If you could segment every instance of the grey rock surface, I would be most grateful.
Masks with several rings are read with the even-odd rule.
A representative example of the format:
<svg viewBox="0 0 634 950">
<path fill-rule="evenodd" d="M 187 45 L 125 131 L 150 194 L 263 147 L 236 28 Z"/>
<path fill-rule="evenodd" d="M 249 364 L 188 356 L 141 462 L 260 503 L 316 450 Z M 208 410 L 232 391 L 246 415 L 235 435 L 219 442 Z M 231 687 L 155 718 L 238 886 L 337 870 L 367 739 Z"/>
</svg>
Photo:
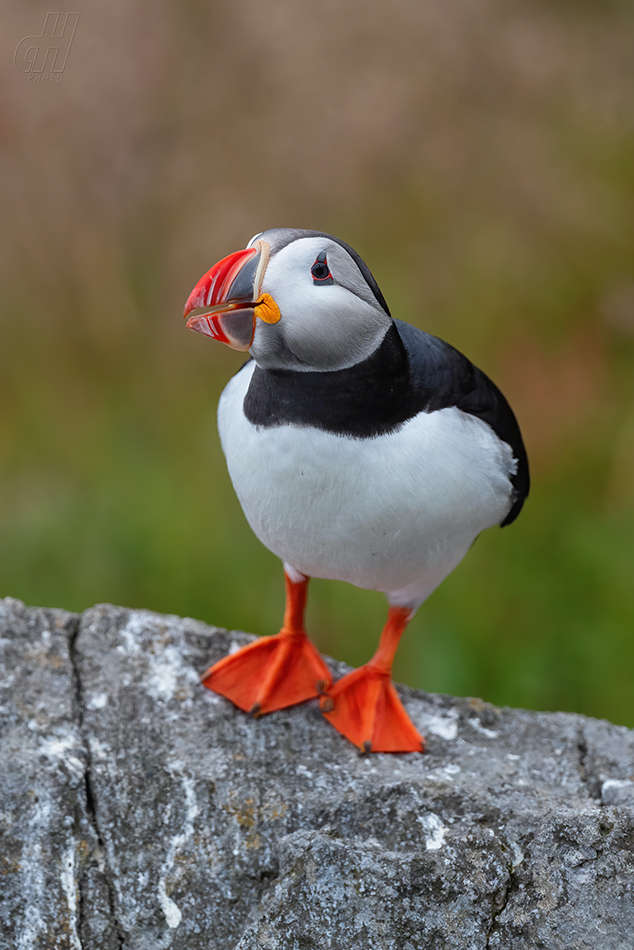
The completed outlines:
<svg viewBox="0 0 634 950">
<path fill-rule="evenodd" d="M 199 950 L 307 950 L 311 948 L 403 950 L 512 950 L 632 950 L 634 946 L 634 731 L 579 716 L 494 708 L 486 703 L 399 689 L 412 720 L 428 737 L 428 754 L 362 756 L 327 724 L 314 702 L 254 720 L 199 685 L 198 672 L 250 637 L 213 628 L 196 621 L 103 605 L 76 616 L 61 611 L 30 609 L 11 598 L 0 602 L 1 687 L 0 692 L 0 946 L 3 950 Z"/>
</svg>

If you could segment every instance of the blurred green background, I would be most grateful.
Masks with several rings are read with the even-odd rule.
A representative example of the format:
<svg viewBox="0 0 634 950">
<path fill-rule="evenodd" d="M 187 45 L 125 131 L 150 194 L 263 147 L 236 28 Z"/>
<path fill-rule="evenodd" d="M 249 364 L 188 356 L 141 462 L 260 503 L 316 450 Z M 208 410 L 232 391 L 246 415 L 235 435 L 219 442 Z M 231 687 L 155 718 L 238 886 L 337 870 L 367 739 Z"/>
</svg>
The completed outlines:
<svg viewBox="0 0 634 950">
<path fill-rule="evenodd" d="M 394 314 L 450 341 L 488 372 L 506 393 L 522 425 L 532 466 L 533 491 L 519 520 L 504 532 L 492 528 L 420 611 L 401 645 L 394 674 L 414 686 L 533 708 L 574 710 L 634 725 L 634 5 L 614 0 L 541 2 L 380 0 L 221 0 L 96 0 L 84 5 L 61 83 L 34 84 L 12 62 L 21 37 L 41 34 L 49 4 L 11 0 L 3 6 L 0 68 L 2 226 L 0 244 L 0 592 L 36 604 L 80 610 L 100 600 L 172 612 L 263 634 L 278 630 L 284 606 L 281 566 L 250 534 L 230 485 L 215 432 L 215 403 L 242 357 L 184 328 L 183 302 L 202 272 L 261 230 L 276 226 L 308 227 L 332 232 L 356 247 L 372 269 Z M 386 610 L 383 596 L 332 582 L 313 581 L 309 627 L 320 648 L 357 666 L 374 650 Z"/>
</svg>

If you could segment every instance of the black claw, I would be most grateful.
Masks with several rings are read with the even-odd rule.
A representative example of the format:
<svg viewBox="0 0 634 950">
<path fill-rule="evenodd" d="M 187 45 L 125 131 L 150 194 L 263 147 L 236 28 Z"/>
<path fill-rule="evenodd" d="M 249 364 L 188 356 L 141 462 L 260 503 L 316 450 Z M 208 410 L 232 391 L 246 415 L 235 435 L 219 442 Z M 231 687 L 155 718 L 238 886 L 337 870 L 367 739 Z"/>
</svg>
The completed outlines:
<svg viewBox="0 0 634 950">
<path fill-rule="evenodd" d="M 361 745 L 361 751 L 363 754 L 367 754 L 371 752 L 372 748 L 372 744 L 370 740 L 365 740 Z"/>
<path fill-rule="evenodd" d="M 257 702 L 250 708 L 249 713 L 254 719 L 258 719 L 261 709 L 261 704 Z"/>
</svg>

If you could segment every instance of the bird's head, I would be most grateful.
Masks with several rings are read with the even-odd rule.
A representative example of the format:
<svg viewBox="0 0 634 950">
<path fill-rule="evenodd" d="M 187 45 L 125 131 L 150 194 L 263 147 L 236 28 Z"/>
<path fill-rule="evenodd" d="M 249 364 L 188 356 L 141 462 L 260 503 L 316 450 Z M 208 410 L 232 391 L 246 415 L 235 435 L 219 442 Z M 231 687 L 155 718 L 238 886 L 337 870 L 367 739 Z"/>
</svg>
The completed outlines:
<svg viewBox="0 0 634 950">
<path fill-rule="evenodd" d="M 249 351 L 259 365 L 269 369 L 336 370 L 351 366 L 368 357 L 379 345 L 392 323 L 388 307 L 369 269 L 352 248 L 330 235 L 315 231 L 288 229 L 271 229 L 254 236 L 244 250 L 237 251 L 215 264 L 197 283 L 187 301 L 184 312 L 188 327 L 220 341 L 237 350 Z"/>
</svg>

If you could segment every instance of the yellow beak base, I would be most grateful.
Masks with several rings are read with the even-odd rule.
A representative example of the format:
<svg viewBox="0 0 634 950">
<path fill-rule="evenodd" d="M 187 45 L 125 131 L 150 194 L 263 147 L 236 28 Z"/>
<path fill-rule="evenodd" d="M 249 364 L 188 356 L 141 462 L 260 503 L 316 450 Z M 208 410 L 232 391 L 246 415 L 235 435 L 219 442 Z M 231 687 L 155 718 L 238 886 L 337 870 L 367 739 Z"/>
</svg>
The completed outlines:
<svg viewBox="0 0 634 950">
<path fill-rule="evenodd" d="M 254 309 L 255 316 L 268 324 L 274 324 L 278 322 L 282 316 L 279 308 L 273 297 L 266 292 L 260 296 Z"/>
</svg>

